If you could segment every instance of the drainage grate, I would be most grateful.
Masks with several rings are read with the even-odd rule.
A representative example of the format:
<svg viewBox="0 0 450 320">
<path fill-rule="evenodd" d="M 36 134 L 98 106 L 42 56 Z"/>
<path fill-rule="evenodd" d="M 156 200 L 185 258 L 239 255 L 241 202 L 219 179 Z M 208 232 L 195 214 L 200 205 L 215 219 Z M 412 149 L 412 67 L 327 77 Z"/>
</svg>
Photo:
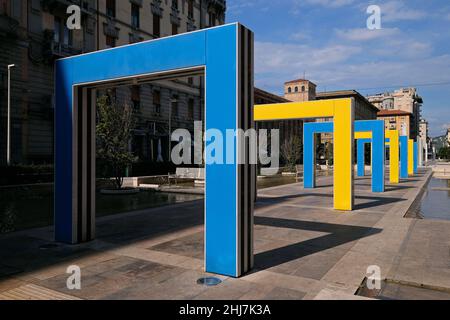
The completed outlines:
<svg viewBox="0 0 450 320">
<path fill-rule="evenodd" d="M 205 278 L 200 278 L 197 282 L 198 285 L 202 285 L 210 287 L 211 286 L 216 286 L 222 283 L 222 280 L 218 279 L 220 278 L 212 277 L 203 277 Z"/>
</svg>

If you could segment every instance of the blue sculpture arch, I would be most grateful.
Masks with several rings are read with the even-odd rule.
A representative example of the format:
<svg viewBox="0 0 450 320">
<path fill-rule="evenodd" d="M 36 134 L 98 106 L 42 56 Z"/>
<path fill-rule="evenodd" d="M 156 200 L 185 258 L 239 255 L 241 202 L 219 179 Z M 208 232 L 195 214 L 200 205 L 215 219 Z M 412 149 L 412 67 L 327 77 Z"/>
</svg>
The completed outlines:
<svg viewBox="0 0 450 320">
<path fill-rule="evenodd" d="M 75 243 L 89 241 L 95 238 L 95 85 L 136 78 L 152 77 L 175 73 L 182 74 L 205 71 L 206 93 L 205 127 L 219 130 L 225 135 L 227 129 L 248 129 L 254 127 L 252 114 L 253 98 L 253 33 L 238 23 L 223 26 L 86 54 L 56 61 L 55 86 L 56 105 L 55 116 L 55 237 L 58 242 Z M 254 193 L 250 189 L 255 187 L 256 171 L 254 166 L 249 164 L 239 165 L 237 161 L 233 164 L 206 164 L 205 217 L 205 270 L 209 272 L 237 277 L 250 270 L 253 264 L 253 221 Z M 235 143 L 235 152 L 241 148 L 238 138 Z M 244 150 L 249 151 L 245 141 Z"/>
<path fill-rule="evenodd" d="M 355 132 L 372 132 L 372 159 L 373 164 L 372 187 L 373 192 L 385 192 L 385 150 L 384 146 L 385 142 L 385 126 L 383 120 L 364 120 L 360 121 L 355 121 Z M 316 184 L 315 167 L 315 134 L 324 133 L 332 133 L 334 130 L 334 126 L 333 122 L 313 122 L 304 124 L 304 150 L 303 154 L 304 158 L 304 188 L 315 188 Z M 357 153 L 360 157 L 360 148 Z"/>
</svg>

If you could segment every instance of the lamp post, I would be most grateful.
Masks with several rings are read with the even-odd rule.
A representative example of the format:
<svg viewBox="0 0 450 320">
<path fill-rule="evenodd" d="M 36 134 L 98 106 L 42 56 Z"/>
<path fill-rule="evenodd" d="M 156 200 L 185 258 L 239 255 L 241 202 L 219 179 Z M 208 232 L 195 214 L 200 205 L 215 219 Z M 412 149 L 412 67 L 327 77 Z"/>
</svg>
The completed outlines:
<svg viewBox="0 0 450 320">
<path fill-rule="evenodd" d="M 171 158 L 171 154 L 172 136 L 171 138 L 172 132 L 172 117 L 173 107 L 173 103 L 178 103 L 178 99 L 174 98 L 172 98 L 170 99 L 169 108 L 169 136 L 168 155 L 168 161 L 170 164 Z"/>
<path fill-rule="evenodd" d="M 11 166 L 11 69 L 15 67 L 15 65 L 14 64 L 10 64 L 9 66 L 8 64 L 8 93 L 7 114 L 7 166 Z"/>
</svg>

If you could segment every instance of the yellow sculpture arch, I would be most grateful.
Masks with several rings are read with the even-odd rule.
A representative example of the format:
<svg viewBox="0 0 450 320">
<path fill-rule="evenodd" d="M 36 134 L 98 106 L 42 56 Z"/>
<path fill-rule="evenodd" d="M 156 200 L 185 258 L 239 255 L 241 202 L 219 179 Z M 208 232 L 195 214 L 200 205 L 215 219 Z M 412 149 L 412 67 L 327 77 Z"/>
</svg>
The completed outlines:
<svg viewBox="0 0 450 320">
<path fill-rule="evenodd" d="M 255 105 L 254 112 L 254 121 L 261 121 L 288 120 L 298 119 L 319 118 L 334 118 L 334 207 L 336 210 L 349 211 L 353 210 L 354 204 L 354 187 L 353 183 L 354 179 L 353 161 L 354 145 L 354 99 L 334 99 L 331 100 L 300 102 L 259 105 Z"/>
</svg>

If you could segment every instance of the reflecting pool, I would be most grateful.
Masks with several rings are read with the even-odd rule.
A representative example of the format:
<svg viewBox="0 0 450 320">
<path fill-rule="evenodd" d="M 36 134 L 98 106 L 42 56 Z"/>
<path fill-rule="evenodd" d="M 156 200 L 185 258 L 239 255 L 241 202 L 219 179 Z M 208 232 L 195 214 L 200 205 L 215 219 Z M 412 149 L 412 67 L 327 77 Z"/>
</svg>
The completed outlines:
<svg viewBox="0 0 450 320">
<path fill-rule="evenodd" d="M 450 179 L 442 179 L 432 178 L 424 194 L 420 207 L 420 212 L 424 219 L 441 219 L 450 220 Z"/>
</svg>

